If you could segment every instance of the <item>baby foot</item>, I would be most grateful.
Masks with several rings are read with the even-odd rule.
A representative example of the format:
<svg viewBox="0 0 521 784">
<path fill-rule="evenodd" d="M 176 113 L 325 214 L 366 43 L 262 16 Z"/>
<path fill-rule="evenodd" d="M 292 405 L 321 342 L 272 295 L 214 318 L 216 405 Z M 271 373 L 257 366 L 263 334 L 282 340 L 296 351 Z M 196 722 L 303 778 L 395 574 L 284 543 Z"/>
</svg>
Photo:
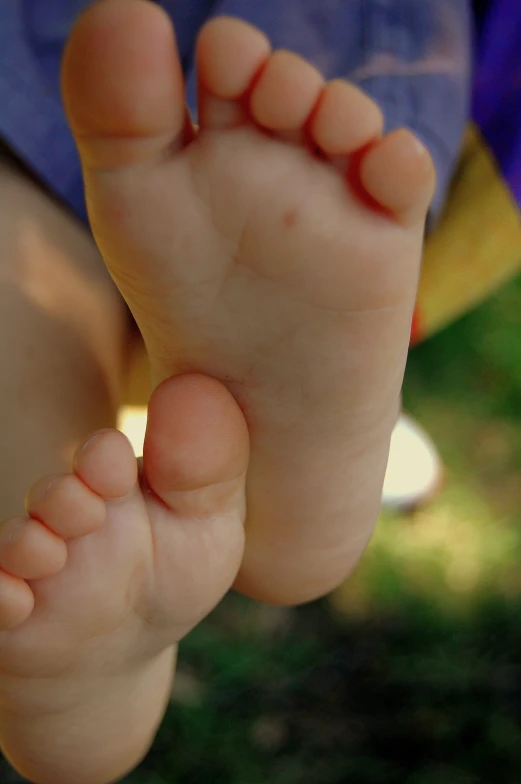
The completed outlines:
<svg viewBox="0 0 521 784">
<path fill-rule="evenodd" d="M 0 743 L 6 756 L 23 775 L 37 784 L 103 784 L 119 779 L 148 749 L 169 697 L 176 643 L 215 606 L 234 580 L 243 555 L 244 482 L 248 448 L 247 427 L 231 395 L 215 380 L 188 374 L 166 382 L 156 389 L 150 404 L 149 421 L 141 470 L 125 437 L 116 430 L 103 430 L 90 437 L 76 453 L 73 473 L 43 479 L 28 493 L 26 518 L 7 521 L 0 528 Z"/>
<path fill-rule="evenodd" d="M 78 23 L 65 54 L 63 77 L 64 99 L 82 158 L 91 225 L 104 259 L 143 332 L 156 383 L 175 373 L 195 370 L 224 381 L 246 416 L 251 440 L 246 551 L 237 586 L 251 596 L 278 603 L 305 601 L 326 592 L 346 576 L 366 546 L 377 516 L 390 436 L 397 414 L 421 254 L 425 216 L 435 183 L 430 155 L 407 130 L 382 137 L 382 116 L 373 101 L 342 80 L 326 84 L 310 64 L 287 51 L 272 52 L 262 33 L 237 19 L 221 18 L 210 22 L 200 33 L 197 51 L 199 82 L 199 130 L 190 125 L 185 104 L 183 79 L 170 22 L 160 8 L 143 0 L 110 0 L 94 5 Z"/>
</svg>

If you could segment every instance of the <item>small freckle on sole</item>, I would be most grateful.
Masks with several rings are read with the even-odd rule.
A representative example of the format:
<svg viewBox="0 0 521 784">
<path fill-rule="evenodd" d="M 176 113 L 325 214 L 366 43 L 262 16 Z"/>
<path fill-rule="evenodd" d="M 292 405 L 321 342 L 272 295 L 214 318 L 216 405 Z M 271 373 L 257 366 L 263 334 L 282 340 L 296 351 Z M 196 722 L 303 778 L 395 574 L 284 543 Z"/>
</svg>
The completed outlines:
<svg viewBox="0 0 521 784">
<path fill-rule="evenodd" d="M 297 220 L 297 214 L 296 210 L 290 209 L 284 213 L 283 218 L 283 223 L 286 228 L 290 228 L 294 226 Z"/>
</svg>

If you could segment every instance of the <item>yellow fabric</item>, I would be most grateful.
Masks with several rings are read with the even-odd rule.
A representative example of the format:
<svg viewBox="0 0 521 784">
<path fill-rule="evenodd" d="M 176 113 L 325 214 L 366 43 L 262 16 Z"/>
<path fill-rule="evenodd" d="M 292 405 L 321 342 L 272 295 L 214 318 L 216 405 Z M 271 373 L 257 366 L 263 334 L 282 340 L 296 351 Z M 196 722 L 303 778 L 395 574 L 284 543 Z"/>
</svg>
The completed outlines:
<svg viewBox="0 0 521 784">
<path fill-rule="evenodd" d="M 502 179 L 492 155 L 476 127 L 470 127 L 467 136 L 458 171 L 439 228 L 427 239 L 417 302 L 418 337 L 423 340 L 477 304 L 521 268 L 521 219 L 518 208 L 508 188 Z"/>
</svg>

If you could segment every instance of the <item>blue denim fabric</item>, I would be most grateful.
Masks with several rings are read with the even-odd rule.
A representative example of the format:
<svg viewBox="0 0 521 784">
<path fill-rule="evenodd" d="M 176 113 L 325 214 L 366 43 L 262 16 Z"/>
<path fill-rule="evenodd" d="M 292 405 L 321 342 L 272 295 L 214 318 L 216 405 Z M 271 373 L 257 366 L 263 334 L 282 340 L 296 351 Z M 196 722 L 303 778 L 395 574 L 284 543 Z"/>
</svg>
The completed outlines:
<svg viewBox="0 0 521 784">
<path fill-rule="evenodd" d="M 195 114 L 195 76 L 193 70 L 194 41 L 201 24 L 212 15 L 229 14 L 243 18 L 266 31 L 274 47 L 287 47 L 309 58 L 328 78 L 341 77 L 354 81 L 374 97 L 384 111 L 387 130 L 402 126 L 411 127 L 431 150 L 438 172 L 438 186 L 433 208 L 434 215 L 440 210 L 457 157 L 463 129 L 469 114 L 471 26 L 468 0 L 214 0 L 162 0 L 161 4 L 173 18 L 187 83 L 189 103 Z M 86 0 L 0 0 L 0 136 L 82 219 L 86 219 L 81 174 L 77 154 L 64 116 L 59 93 L 59 68 L 65 40 L 77 14 L 90 3 Z"/>
</svg>

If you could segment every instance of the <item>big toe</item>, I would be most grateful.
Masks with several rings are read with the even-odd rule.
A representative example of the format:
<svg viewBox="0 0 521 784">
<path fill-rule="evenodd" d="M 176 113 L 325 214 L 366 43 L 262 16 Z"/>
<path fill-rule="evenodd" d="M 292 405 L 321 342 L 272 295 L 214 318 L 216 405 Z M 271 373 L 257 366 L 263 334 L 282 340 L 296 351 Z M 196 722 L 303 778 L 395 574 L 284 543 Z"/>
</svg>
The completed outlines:
<svg viewBox="0 0 521 784">
<path fill-rule="evenodd" d="M 214 379 L 198 374 L 187 374 L 167 379 L 154 391 L 149 404 L 147 428 L 143 452 L 144 473 L 149 486 L 172 510 L 184 517 L 214 517 L 230 511 L 244 513 L 244 485 L 249 455 L 249 437 L 245 420 L 235 400 L 223 385 Z"/>
<path fill-rule="evenodd" d="M 62 73 L 62 88 L 65 106 L 85 168 L 110 170 L 121 166 L 155 160 L 176 143 L 181 143 L 188 122 L 184 96 L 184 82 L 172 26 L 166 13 L 156 5 L 142 0 L 107 0 L 94 4 L 81 16 L 72 33 L 64 55 Z"/>
<path fill-rule="evenodd" d="M 245 480 L 249 451 L 248 432 L 243 415 L 230 393 L 217 380 L 197 374 L 187 374 L 168 379 L 156 389 L 149 403 L 148 423 L 143 452 L 143 490 L 151 520 L 156 552 L 156 592 L 150 619 L 163 625 L 175 609 L 175 623 L 187 630 L 211 611 L 233 584 L 244 554 Z M 183 595 L 182 607 L 178 600 Z"/>
</svg>

